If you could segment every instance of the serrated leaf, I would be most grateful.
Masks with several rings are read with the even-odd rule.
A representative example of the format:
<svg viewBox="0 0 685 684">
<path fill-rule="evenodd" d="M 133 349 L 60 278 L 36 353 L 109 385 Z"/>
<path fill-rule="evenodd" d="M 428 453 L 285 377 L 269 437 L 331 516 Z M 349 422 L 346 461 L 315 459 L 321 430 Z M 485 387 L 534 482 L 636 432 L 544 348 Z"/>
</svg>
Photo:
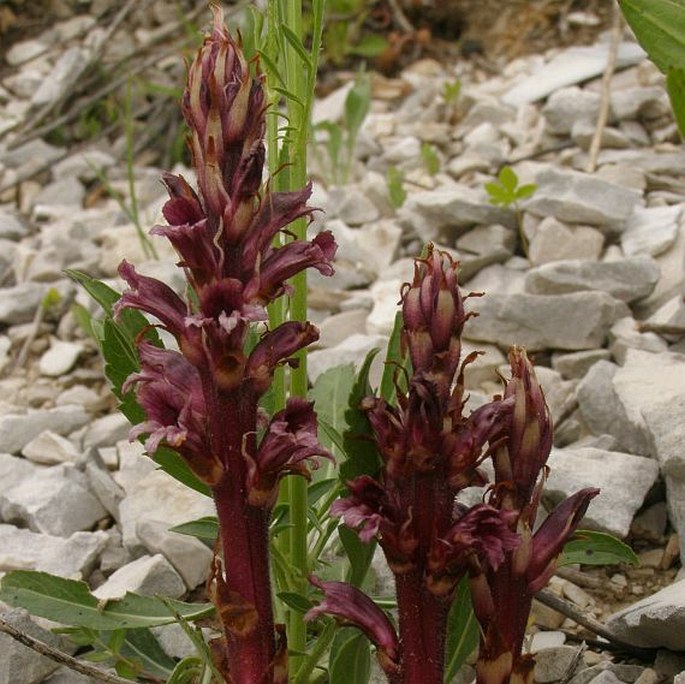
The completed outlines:
<svg viewBox="0 0 685 684">
<path fill-rule="evenodd" d="M 631 548 L 620 540 L 610 534 L 588 530 L 578 530 L 565 546 L 558 563 L 560 566 L 572 564 L 599 565 L 607 565 L 622 564 L 639 565 L 639 559 Z"/>
<path fill-rule="evenodd" d="M 303 61 L 304 65 L 308 70 L 312 69 L 311 57 L 304 47 L 299 37 L 287 24 L 282 24 L 279 28 L 288 43 Z"/>
<path fill-rule="evenodd" d="M 329 675 L 330 684 L 361 684 L 369 681 L 371 664 L 370 657 L 370 643 L 364 634 L 353 628 L 343 628 L 337 633 L 331 648 Z"/>
<path fill-rule="evenodd" d="M 447 633 L 445 647 L 445 667 L 444 684 L 450 684 L 466 660 L 477 647 L 479 639 L 479 627 L 474 614 L 467 579 L 463 578 L 459 583 L 454 601 L 450 609 L 447 625 Z"/>
<path fill-rule="evenodd" d="M 498 178 L 503 188 L 511 193 L 513 193 L 518 184 L 518 177 L 514 171 L 510 166 L 506 165 L 499 170 Z"/>
<path fill-rule="evenodd" d="M 350 569 L 346 581 L 355 586 L 361 587 L 369 570 L 377 544 L 373 541 L 366 543 L 360 540 L 357 532 L 341 524 L 338 528 L 338 534 L 350 565 Z"/>
<path fill-rule="evenodd" d="M 108 316 L 112 316 L 112 308 L 122 295 L 104 283 L 86 274 L 76 270 L 65 269 L 65 275 L 84 288 L 91 298 L 97 302 L 103 309 Z"/>
<path fill-rule="evenodd" d="M 219 533 L 218 520 L 215 516 L 207 516 L 169 528 L 170 531 L 197 538 L 203 541 L 210 542 L 213 548 Z"/>
<path fill-rule="evenodd" d="M 85 582 L 67 579 L 36 571 L 16 570 L 6 574 L 0 582 L 0 599 L 12 606 L 25 608 L 32 614 L 67 625 L 85 627 L 96 630 L 109 631 L 124 628 L 128 629 L 157 626 L 172 623 L 174 619 L 165 605 L 156 598 L 129 593 L 123 598 L 109 601 L 103 606 L 96 597 L 91 594 Z M 194 620 L 210 615 L 214 610 L 212 604 L 187 603 L 173 600 L 172 604 L 179 613 L 188 619 Z"/>
<path fill-rule="evenodd" d="M 682 139 L 685 140 L 685 69 L 673 67 L 668 71 L 666 83 L 669 96 L 673 110 L 675 120 L 679 130 Z M 685 17 L 685 9 L 683 13 Z"/>
<path fill-rule="evenodd" d="M 637 37 L 638 41 L 648 54 L 650 58 L 663 73 L 667 73 L 670 67 L 685 68 L 685 2 L 681 0 L 620 0 L 620 7 L 627 21 Z"/>
<path fill-rule="evenodd" d="M 310 610 L 314 605 L 309 599 L 302 595 L 294 592 L 280 592 L 276 594 L 280 600 L 286 605 L 297 612 L 303 614 Z"/>
<path fill-rule="evenodd" d="M 364 398 L 374 394 L 369 382 L 369 374 L 372 363 L 379 350 L 374 348 L 368 354 L 362 366 L 359 371 L 348 400 L 348 407 L 345 413 L 345 419 L 348 427 L 343 434 L 343 441 L 347 458 L 340 466 L 340 479 L 345 482 L 363 474 L 376 475 L 380 467 L 380 458 L 366 414 L 361 409 L 361 403 Z"/>
</svg>

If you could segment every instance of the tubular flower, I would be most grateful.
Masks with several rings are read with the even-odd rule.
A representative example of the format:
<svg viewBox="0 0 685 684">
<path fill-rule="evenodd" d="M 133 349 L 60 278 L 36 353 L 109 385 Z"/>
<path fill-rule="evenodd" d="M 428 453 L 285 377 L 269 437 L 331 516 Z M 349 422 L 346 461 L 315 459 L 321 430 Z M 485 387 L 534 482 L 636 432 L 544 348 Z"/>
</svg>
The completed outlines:
<svg viewBox="0 0 685 684">
<path fill-rule="evenodd" d="M 144 341 L 139 342 L 141 369 L 129 377 L 125 389 L 133 388 L 148 419 L 133 429 L 132 437 L 146 436 L 146 449 L 151 456 L 163 445 L 176 450 L 200 479 L 209 486 L 217 507 L 221 542 L 213 578 L 213 594 L 224 633 L 216 664 L 226 680 L 239 684 L 285 682 L 285 647 L 274 622 L 271 601 L 268 546 L 270 514 L 283 474 L 309 475 L 305 461 L 330 454 L 317 443 L 315 414 L 310 403 L 294 399 L 272 418 L 265 435 L 258 440 L 258 399 L 269 389 L 276 366 L 296 363 L 292 356 L 318 338 L 318 330 L 309 322 L 287 322 L 263 333 L 255 345 L 251 345 L 255 324 L 267 320 L 266 307 L 288 289 L 287 280 L 309 267 L 330 276 L 337 245 L 328 231 L 311 240 L 295 239 L 278 248 L 273 239 L 295 219 L 311 217 L 313 209 L 307 205 L 312 185 L 290 192 L 274 192 L 262 180 L 264 165 L 265 98 L 259 65 L 246 63 L 239 41 L 234 41 L 224 25 L 221 9 L 213 5 L 214 25 L 189 68 L 181 109 L 190 130 L 189 141 L 199 189 L 195 190 L 181 175 L 165 174 L 163 180 L 170 197 L 162 209 L 166 225 L 155 226 L 151 232 L 169 239 L 188 282 L 188 297 L 182 297 L 162 281 L 140 274 L 124 261 L 118 271 L 129 287 L 115 307 L 118 316 L 124 308 L 136 308 L 157 318 L 155 324 L 175 337 L 179 351 L 161 350 Z"/>
<path fill-rule="evenodd" d="M 382 667 L 387 673 L 392 674 L 397 671 L 399 646 L 398 639 L 392 624 L 384 612 L 367 596 L 357 588 L 342 582 L 324 582 L 313 576 L 309 581 L 324 592 L 324 600 L 305 615 L 305 620 L 310 621 L 324 613 L 332 615 L 340 619 L 344 624 L 351 624 L 360 628 L 377 647 L 377 656 Z"/>
</svg>

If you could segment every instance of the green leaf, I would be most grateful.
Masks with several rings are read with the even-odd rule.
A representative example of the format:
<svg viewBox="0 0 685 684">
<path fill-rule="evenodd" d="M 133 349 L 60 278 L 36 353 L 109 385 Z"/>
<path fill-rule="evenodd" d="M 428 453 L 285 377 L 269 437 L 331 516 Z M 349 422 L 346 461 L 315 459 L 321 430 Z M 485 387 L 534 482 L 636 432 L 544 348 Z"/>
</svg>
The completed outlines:
<svg viewBox="0 0 685 684">
<path fill-rule="evenodd" d="M 450 610 L 448 618 L 445 651 L 445 667 L 444 684 L 450 684 L 466 660 L 477 647 L 479 638 L 479 628 L 473 610 L 467 579 L 463 578 L 458 585 L 455 598 Z"/>
<path fill-rule="evenodd" d="M 139 663 L 143 671 L 166 680 L 170 675 L 175 666 L 175 661 L 165 652 L 149 629 L 131 629 L 123 631 L 125 638 L 122 642 L 120 654 L 127 659 Z"/>
<path fill-rule="evenodd" d="M 405 201 L 407 196 L 406 190 L 403 188 L 404 176 L 401 170 L 394 166 L 390 166 L 387 171 L 387 179 L 389 198 L 391 205 L 396 209 L 401 208 Z"/>
<path fill-rule="evenodd" d="M 305 107 L 304 102 L 298 96 L 288 89 L 276 86 L 273 86 L 273 90 L 277 92 L 283 96 L 287 99 L 299 105 L 303 110 Z"/>
<path fill-rule="evenodd" d="M 429 174 L 433 176 L 437 174 L 440 169 L 440 161 L 434 147 L 430 143 L 424 142 L 421 146 L 421 155 L 426 169 Z"/>
<path fill-rule="evenodd" d="M 356 45 L 350 46 L 347 53 L 363 57 L 372 58 L 376 57 L 386 51 L 389 45 L 387 40 L 383 35 L 376 33 L 370 33 L 363 36 Z"/>
<path fill-rule="evenodd" d="M 64 274 L 83 287 L 93 300 L 99 304 L 108 316 L 112 316 L 112 307 L 117 302 L 121 295 L 106 284 L 79 271 L 70 269 L 65 269 Z"/>
<path fill-rule="evenodd" d="M 25 608 L 32 614 L 67 625 L 85 627 L 96 630 L 110 631 L 123 628 L 151 627 L 170 623 L 175 620 L 165 605 L 156 598 L 128 593 L 124 598 L 102 602 L 91 594 L 85 582 L 67 579 L 41 572 L 17 570 L 5 574 L 0 583 L 0 599 L 12 606 Z M 192 604 L 172 600 L 173 607 L 184 617 L 193 620 L 208 616 L 214 611 L 212 604 Z"/>
<path fill-rule="evenodd" d="M 357 532 L 341 524 L 338 528 L 338 534 L 350 564 L 350 569 L 346 580 L 354 586 L 361 587 L 365 579 L 371 564 L 376 547 L 376 541 L 365 543 L 360 540 Z"/>
<path fill-rule="evenodd" d="M 637 37 L 638 41 L 648 54 L 650 58 L 663 73 L 667 73 L 670 67 L 685 69 L 685 2 L 681 0 L 620 0 L 620 7 L 627 21 Z"/>
<path fill-rule="evenodd" d="M 522 199 L 526 199 L 532 196 L 536 191 L 538 186 L 535 184 L 525 184 L 518 187 L 515 192 L 515 198 L 518 200 Z"/>
<path fill-rule="evenodd" d="M 361 409 L 361 402 L 365 398 L 374 394 L 369 382 L 369 374 L 371 365 L 379 350 L 375 349 L 369 352 L 358 374 L 348 400 L 348 407 L 345 413 L 345 417 L 348 428 L 344 431 L 343 436 L 346 458 L 340 467 L 340 479 L 345 482 L 363 474 L 376 475 L 379 469 L 381 461 L 366 414 Z"/>
<path fill-rule="evenodd" d="M 280 592 L 276 594 L 280 600 L 290 608 L 299 613 L 303 614 L 310 610 L 315 605 L 309 599 L 302 595 L 294 592 Z"/>
<path fill-rule="evenodd" d="M 281 24 L 279 28 L 288 43 L 303 61 L 305 67 L 309 70 L 313 69 L 309 53 L 305 49 L 300 39 L 287 24 Z"/>
<path fill-rule="evenodd" d="M 154 455 L 153 459 L 159 466 L 162 470 L 181 483 L 194 490 L 209 497 L 213 496 L 210 489 L 204 482 L 200 481 L 180 455 L 175 451 L 170 448 L 162 446 L 158 448 Z"/>
<path fill-rule="evenodd" d="M 501 168 L 498 178 L 503 188 L 511 193 L 514 192 L 518 184 L 518 177 L 514 171 L 510 166 L 506 165 Z"/>
<path fill-rule="evenodd" d="M 682 139 L 685 140 L 685 69 L 673 67 L 668 71 L 666 83 L 668 92 L 673 110 L 675 119 Z"/>
<path fill-rule="evenodd" d="M 314 506 L 320 498 L 328 493 L 339 484 L 338 477 L 329 478 L 315 482 L 309 485 L 307 493 L 308 506 Z"/>
<path fill-rule="evenodd" d="M 285 87 L 285 82 L 282 77 L 278 68 L 271 58 L 268 55 L 265 51 L 259 50 L 258 52 L 260 59 L 266 67 L 267 75 L 277 79 L 281 86 L 281 87 Z"/>
<path fill-rule="evenodd" d="M 565 546 L 559 561 L 560 566 L 572 564 L 599 565 L 607 565 L 622 564 L 639 565 L 639 559 L 630 547 L 612 535 L 605 533 L 587 530 L 578 530 Z"/>
<path fill-rule="evenodd" d="M 178 525 L 170 528 L 169 530 L 180 534 L 194 537 L 210 543 L 212 548 L 217 540 L 219 531 L 217 518 L 214 516 L 207 516 L 199 519 Z"/>
<path fill-rule="evenodd" d="M 354 628 L 345 628 L 338 631 L 331 648 L 329 675 L 330 684 L 361 684 L 369 681 L 370 673 L 370 645 L 366 636 Z"/>
<path fill-rule="evenodd" d="M 383 373 L 380 386 L 380 396 L 391 405 L 395 405 L 397 394 L 396 381 L 401 391 L 406 392 L 408 375 L 411 371 L 411 363 L 408 354 L 402 354 L 401 338 L 403 326 L 403 318 L 400 310 L 396 314 L 392 332 L 388 344 Z"/>
<path fill-rule="evenodd" d="M 189 656 L 179 661 L 169 677 L 166 681 L 166 684 L 195 684 L 193 683 L 199 681 L 204 669 L 202 659 L 196 656 Z"/>
<path fill-rule="evenodd" d="M 486 182 L 484 186 L 490 198 L 490 203 L 494 205 L 498 205 L 509 206 L 514 200 L 513 195 L 497 182 Z"/>
<path fill-rule="evenodd" d="M 348 148 L 352 149 L 356 143 L 357 134 L 369 110 L 371 99 L 371 79 L 368 73 L 360 72 L 356 77 L 354 85 L 348 93 L 345 100 L 344 115 L 344 120 L 348 138 L 347 137 Z"/>
</svg>

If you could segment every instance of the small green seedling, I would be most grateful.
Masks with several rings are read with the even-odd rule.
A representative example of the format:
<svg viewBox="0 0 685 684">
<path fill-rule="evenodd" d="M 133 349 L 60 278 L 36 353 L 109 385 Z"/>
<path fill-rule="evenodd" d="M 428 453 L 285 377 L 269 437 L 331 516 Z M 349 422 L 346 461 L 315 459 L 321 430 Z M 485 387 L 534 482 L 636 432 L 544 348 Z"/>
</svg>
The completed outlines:
<svg viewBox="0 0 685 684">
<path fill-rule="evenodd" d="M 440 160 L 434 146 L 427 142 L 421 144 L 421 154 L 425 168 L 431 176 L 435 176 L 440 171 Z"/>
<path fill-rule="evenodd" d="M 390 203 L 395 209 L 399 209 L 405 202 L 407 195 L 403 185 L 404 181 L 404 173 L 395 166 L 390 166 L 387 171 L 387 181 Z"/>
<path fill-rule="evenodd" d="M 455 102 L 458 98 L 460 94 L 461 90 L 461 79 L 457 79 L 452 82 L 445 82 L 443 88 L 442 94 L 444 99 L 447 104 L 451 104 Z"/>
<path fill-rule="evenodd" d="M 529 252 L 527 239 L 523 229 L 522 211 L 519 202 L 532 197 L 537 189 L 537 184 L 529 184 L 519 185 L 519 178 L 513 169 L 509 165 L 504 165 L 499 172 L 496 181 L 485 183 L 485 188 L 489 196 L 491 204 L 495 206 L 512 207 L 515 212 L 520 237 L 524 253 L 528 256 Z"/>
</svg>

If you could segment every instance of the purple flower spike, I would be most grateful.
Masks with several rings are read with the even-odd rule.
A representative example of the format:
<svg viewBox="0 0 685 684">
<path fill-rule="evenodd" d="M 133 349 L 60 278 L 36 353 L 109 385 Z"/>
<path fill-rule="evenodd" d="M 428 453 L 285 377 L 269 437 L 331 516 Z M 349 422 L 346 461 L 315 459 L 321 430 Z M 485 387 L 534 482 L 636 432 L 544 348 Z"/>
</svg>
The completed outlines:
<svg viewBox="0 0 685 684">
<path fill-rule="evenodd" d="M 397 635 L 392 624 L 386 615 L 368 596 L 352 585 L 341 582 L 324 582 L 314 576 L 310 576 L 310 582 L 324 592 L 324 600 L 306 613 L 305 620 L 310 621 L 322 614 L 329 614 L 339 619 L 345 624 L 350 624 L 360 628 L 377 647 L 377 656 L 382 667 L 389 674 L 395 673 L 398 668 L 399 645 Z"/>
</svg>

